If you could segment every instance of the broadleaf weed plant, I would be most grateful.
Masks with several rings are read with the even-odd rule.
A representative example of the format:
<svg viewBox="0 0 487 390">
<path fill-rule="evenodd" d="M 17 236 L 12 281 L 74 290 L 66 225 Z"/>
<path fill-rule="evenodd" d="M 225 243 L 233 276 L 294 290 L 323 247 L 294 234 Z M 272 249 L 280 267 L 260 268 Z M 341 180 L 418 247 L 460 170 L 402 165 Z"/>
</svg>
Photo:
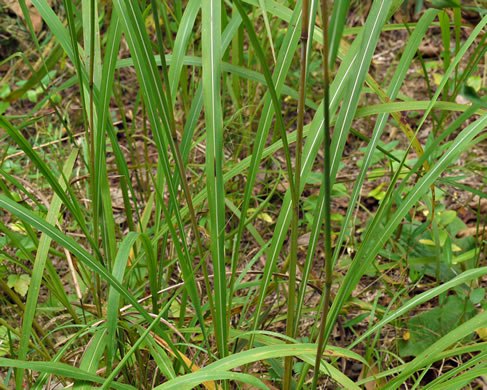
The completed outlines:
<svg viewBox="0 0 487 390">
<path fill-rule="evenodd" d="M 121 389 L 222 388 L 403 388 L 480 388 L 486 368 L 485 202 L 486 54 L 486 9 L 474 1 L 414 2 L 395 0 L 352 1 L 196 0 L 174 1 L 24 0 L 4 7 L 27 33 L 2 43 L 0 102 L 3 147 L 0 170 L 0 260 L 2 312 L 0 319 L 0 378 L 2 388 L 100 387 Z M 28 39 L 22 54 L 11 40 Z"/>
</svg>

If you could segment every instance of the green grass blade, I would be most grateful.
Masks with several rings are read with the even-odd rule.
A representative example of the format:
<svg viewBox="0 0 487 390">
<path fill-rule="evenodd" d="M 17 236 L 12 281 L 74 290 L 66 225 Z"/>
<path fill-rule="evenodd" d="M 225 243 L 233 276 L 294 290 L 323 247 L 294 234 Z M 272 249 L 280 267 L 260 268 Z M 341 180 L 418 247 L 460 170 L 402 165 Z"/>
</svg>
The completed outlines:
<svg viewBox="0 0 487 390">
<path fill-rule="evenodd" d="M 265 29 L 266 29 L 267 37 L 269 41 L 271 51 L 274 62 L 276 62 L 276 57 L 272 35 L 272 32 L 271 27 L 269 21 L 268 14 L 266 6 L 266 1 L 264 0 L 259 0 L 259 3 L 264 21 Z"/>
<path fill-rule="evenodd" d="M 204 383 L 219 380 L 231 380 L 237 382 L 245 383 L 251 386 L 252 389 L 261 389 L 268 390 L 269 388 L 261 381 L 253 375 L 234 372 L 213 370 L 210 372 L 201 372 L 200 369 L 199 375 L 191 376 L 185 376 L 179 377 L 155 388 L 159 390 L 182 389 L 193 389 Z"/>
<path fill-rule="evenodd" d="M 113 212 L 106 167 L 106 128 L 111 128 L 111 122 L 107 127 L 107 123 L 111 120 L 109 106 L 113 88 L 116 62 L 120 44 L 122 31 L 120 22 L 117 13 L 113 11 L 111 20 L 106 35 L 106 43 L 105 47 L 103 65 L 97 64 L 97 71 L 94 79 L 95 83 L 94 87 L 99 91 L 99 97 L 95 106 L 96 112 L 96 119 L 93 140 L 94 159 L 92 177 L 93 175 L 93 199 L 98 201 L 93 202 L 93 214 L 98 215 L 102 210 L 102 225 L 103 229 L 102 234 L 105 251 L 107 255 L 107 262 L 111 267 L 111 262 L 115 256 L 116 251 Z M 118 143 L 113 148 L 116 156 Z M 98 53 L 95 60 L 98 64 Z M 97 207 L 101 203 L 101 210 Z M 125 187 L 122 191 L 126 192 Z"/>
<path fill-rule="evenodd" d="M 348 131 L 347 123 L 351 123 L 358 100 L 360 90 L 354 91 L 362 83 L 358 82 L 364 79 L 367 68 L 365 54 L 361 57 L 356 54 L 360 43 L 361 51 L 366 51 L 369 61 L 378 38 L 380 30 L 377 26 L 384 22 L 388 9 L 383 7 L 378 9 L 376 1 L 375 13 L 368 16 L 367 23 L 368 29 L 373 28 L 373 32 L 359 35 L 347 54 L 330 88 L 330 113 L 334 112 L 338 106 L 339 99 L 347 87 L 348 96 L 345 100 L 346 107 L 342 107 L 340 115 L 335 128 L 332 147 L 335 152 L 332 162 L 332 171 L 331 176 L 334 180 L 338 166 L 338 159 L 341 154 L 338 150 L 338 144 L 344 145 L 345 135 Z M 323 125 L 323 108 L 321 104 L 311 124 L 303 154 L 303 166 L 301 170 L 302 184 L 300 192 L 303 188 L 310 171 L 319 146 L 323 139 L 322 129 Z M 284 234 L 290 222 L 291 208 L 290 195 L 286 194 L 275 230 L 269 255 L 266 264 L 272 267 L 276 262 L 282 246 L 285 236 Z M 348 82 L 348 79 L 358 67 L 355 57 L 361 59 L 361 71 L 353 74 L 354 78 Z M 337 124 L 340 118 L 341 124 Z"/>
<path fill-rule="evenodd" d="M 172 54 L 173 61 L 171 63 L 169 71 L 169 78 L 170 90 L 173 101 L 172 104 L 174 104 L 176 99 L 178 86 L 183 65 L 183 60 L 186 50 L 193 28 L 201 4 L 201 0 L 190 0 L 187 4 L 178 29 L 178 33 L 177 33 Z"/>
<path fill-rule="evenodd" d="M 93 336 L 90 340 L 84 352 L 80 363 L 79 368 L 95 375 L 97 370 L 98 369 L 103 356 L 105 350 L 105 346 L 108 340 L 107 335 L 106 329 L 102 328 L 96 330 Z M 80 381 L 76 381 L 73 388 L 77 390 L 88 390 L 92 387 Z"/>
<path fill-rule="evenodd" d="M 265 76 L 261 73 L 246 68 L 241 66 L 237 66 L 226 62 L 221 62 L 222 72 L 227 72 L 245 79 L 258 82 L 267 87 L 267 82 Z M 287 85 L 278 86 L 276 83 L 276 91 L 280 91 L 282 88 L 282 95 L 289 96 L 297 100 L 298 96 L 298 92 L 293 88 Z M 201 58 L 193 56 L 184 56 L 181 60 L 183 65 L 197 66 L 202 67 L 202 62 Z M 117 61 L 117 69 L 133 66 L 133 62 L 130 58 Z M 318 106 L 314 101 L 307 97 L 306 101 L 306 105 L 314 110 L 317 110 Z M 175 59 L 173 55 L 169 54 L 166 57 L 166 61 L 171 65 Z M 276 75 L 281 74 L 281 79 L 284 80 L 284 74 L 288 74 L 275 70 L 273 79 L 276 80 Z M 279 51 L 287 54 L 285 58 L 292 56 L 293 51 L 285 50 L 287 51 L 281 50 Z M 156 63 L 160 65 L 160 59 L 156 56 Z M 278 69 L 283 67 L 278 62 Z M 195 92 L 195 100 L 198 92 Z M 288 41 L 285 37 L 284 42 Z M 409 102 L 412 104 L 415 102 Z M 185 123 L 185 129 L 187 126 Z"/>
<path fill-rule="evenodd" d="M 93 232 L 95 242 L 99 242 L 100 218 L 99 212 L 101 199 L 99 192 L 101 185 L 98 180 L 102 173 L 95 170 L 95 152 L 96 148 L 95 141 L 96 137 L 95 106 L 94 96 L 95 92 L 95 88 L 99 89 L 101 76 L 101 61 L 100 40 L 95 38 L 100 36 L 98 10 L 95 0 L 83 0 L 81 3 L 81 18 L 84 48 L 84 53 L 83 64 L 88 74 L 88 82 L 87 89 L 83 88 L 81 68 L 77 58 L 76 65 L 81 88 L 81 94 L 86 94 L 80 98 L 84 107 L 83 112 L 87 119 L 86 135 L 87 147 L 89 154 L 89 174 L 90 192 L 92 204 Z M 68 19 L 68 25 L 71 37 L 72 46 L 76 55 L 78 49 L 75 20 L 74 15 L 71 15 L 70 7 L 66 7 Z M 108 246 L 106 236 L 108 232 L 104 231 L 104 238 L 102 242 L 105 246 L 105 261 L 110 267 L 113 254 L 113 247 Z M 104 227 L 113 226 L 110 222 L 104 220 Z M 104 185 L 105 192 L 109 186 Z"/>
<path fill-rule="evenodd" d="M 216 0 L 202 0 L 202 49 L 203 71 L 203 91 L 207 137 L 206 142 L 206 168 L 211 244 L 211 254 L 215 277 L 215 336 L 220 357 L 227 356 L 227 341 L 226 273 L 224 248 L 225 230 L 225 216 L 224 191 L 222 171 L 223 159 L 223 127 L 221 91 L 221 3 Z"/>
<path fill-rule="evenodd" d="M 341 0 L 343 1 L 334 2 L 332 15 L 330 20 L 329 43 L 329 65 L 330 69 L 333 69 L 338 54 L 338 50 L 345 25 L 348 11 L 350 4 L 350 0 Z"/>
<path fill-rule="evenodd" d="M 63 24 L 56 15 L 46 0 L 32 0 L 32 3 L 39 12 L 43 19 L 46 23 L 53 34 L 59 42 L 61 46 L 68 56 L 73 62 L 74 65 L 76 62 L 76 58 L 75 54 L 77 49 L 73 49 L 72 42 L 69 33 L 63 25 Z"/>
<path fill-rule="evenodd" d="M 173 367 L 172 362 L 164 349 L 151 338 L 146 338 L 145 342 L 150 350 L 150 353 L 157 365 L 157 366 L 161 371 L 168 379 L 172 379 L 176 378 L 176 374 Z"/>
<path fill-rule="evenodd" d="M 107 330 L 107 369 L 110 373 L 114 358 L 117 342 L 116 333 L 119 314 L 120 300 L 120 294 L 112 285 L 109 291 L 107 303 L 107 315 L 106 313 L 107 322 L 106 326 Z M 116 279 L 121 284 L 123 284 L 123 279 L 132 247 L 138 237 L 138 233 L 132 232 L 128 234 L 121 243 L 114 261 L 112 273 L 114 279 Z"/>
<path fill-rule="evenodd" d="M 473 353 L 478 352 L 482 353 L 486 351 L 487 343 L 485 342 L 480 342 L 472 344 L 465 346 L 455 347 L 439 353 L 435 358 L 437 362 L 443 359 L 448 359 L 454 357 L 458 357 L 466 353 Z M 372 376 L 357 381 L 357 385 L 362 385 L 368 382 L 375 381 L 381 378 L 386 378 L 393 375 L 400 373 L 407 363 L 405 363 L 398 367 L 395 367 L 391 369 L 385 370 Z M 425 361 L 425 365 L 430 365 L 432 362 L 430 358 L 429 360 Z"/>
<path fill-rule="evenodd" d="M 141 327 L 139 325 L 139 330 L 141 334 L 136 340 L 128 351 L 124 355 L 118 364 L 115 368 L 107 377 L 102 385 L 101 389 L 104 390 L 110 387 L 116 377 L 120 372 L 124 368 L 135 353 L 135 352 L 139 350 L 141 346 L 152 331 L 159 323 L 166 312 L 166 310 L 161 310 L 159 314 L 152 320 L 147 328 Z M 172 347 L 175 354 L 179 357 L 179 352 Z"/>
<path fill-rule="evenodd" d="M 269 285 L 271 272 L 265 272 L 274 268 L 285 238 L 285 233 L 288 229 L 291 217 L 291 200 L 290 191 L 287 190 L 275 228 L 271 246 L 269 251 L 263 278 L 264 286 Z M 305 128 L 305 134 L 307 134 L 307 139 L 303 153 L 303 165 L 301 170 L 302 184 L 300 190 L 301 192 L 312 167 L 313 161 L 323 140 L 323 134 L 322 130 L 323 124 L 323 117 L 321 114 L 324 110 L 321 104 L 311 124 Z M 344 91 L 343 87 L 352 73 L 353 66 L 359 41 L 351 48 L 347 57 L 343 62 L 331 86 L 330 97 L 330 112 L 334 112 L 338 106 L 339 101 Z M 289 142 L 295 141 L 295 132 L 289 138 Z M 261 311 L 261 301 L 256 307 Z"/>
<path fill-rule="evenodd" d="M 357 62 L 354 64 L 355 68 L 355 77 L 348 83 L 343 100 L 344 104 L 341 108 L 336 122 L 331 145 L 332 155 L 330 156 L 331 160 L 331 170 L 330 174 L 332 182 L 331 185 L 335 182 L 339 164 L 347 136 L 357 108 L 361 91 L 361 87 L 366 77 L 371 60 L 380 35 L 381 29 L 385 22 L 392 2 L 385 0 L 374 1 L 365 25 L 361 46 L 357 56 Z"/>
<path fill-rule="evenodd" d="M 431 100 L 427 100 L 423 101 L 404 101 L 384 103 L 361 107 L 357 111 L 355 117 L 356 119 L 379 114 L 388 114 L 398 112 L 421 111 L 427 109 L 431 104 Z M 451 102 L 437 101 L 433 103 L 433 110 L 465 112 L 471 106 L 466 104 L 459 104 Z M 476 114 L 482 115 L 486 113 L 486 110 L 478 109 Z"/>
<path fill-rule="evenodd" d="M 0 367 L 8 367 L 26 369 L 47 373 L 73 379 L 99 384 L 104 383 L 104 378 L 95 375 L 83 370 L 64 363 L 52 362 L 40 362 L 32 361 L 26 362 L 5 358 L 0 358 Z M 131 390 L 136 389 L 132 386 L 115 382 L 111 384 L 114 389 L 127 390 Z"/>
<path fill-rule="evenodd" d="M 438 14 L 441 32 L 442 46 L 442 51 L 441 56 L 443 64 L 444 71 L 447 71 L 449 66 L 451 62 L 450 37 L 450 23 L 449 16 L 446 11 L 447 10 L 443 10 Z M 444 100 L 448 100 L 449 90 L 449 82 L 446 82 L 443 94 Z"/>
<path fill-rule="evenodd" d="M 63 54 L 63 49 L 57 42 L 54 47 L 50 53 L 40 66 L 34 70 L 33 70 L 31 75 L 22 86 L 18 88 L 13 90 L 5 99 L 7 101 L 13 101 L 17 100 L 25 95 L 27 91 L 39 84 L 42 80 L 58 63 Z"/>
<path fill-rule="evenodd" d="M 439 390 L 444 389 L 447 385 L 451 388 L 463 388 L 463 386 L 468 384 L 480 374 L 476 372 L 478 369 L 482 370 L 484 374 L 487 370 L 487 350 L 485 350 L 458 366 L 439 376 L 422 388 L 425 390 Z M 458 382 L 463 383 L 463 385 L 455 386 Z M 473 365 L 477 365 L 477 367 L 469 370 Z M 457 377 L 456 375 L 460 373 Z"/>
<path fill-rule="evenodd" d="M 452 379 L 445 379 L 445 383 L 441 383 L 436 386 L 431 388 L 435 390 L 442 390 L 447 388 L 452 389 L 459 389 L 468 388 L 468 386 L 472 384 L 475 379 L 484 377 L 487 370 L 487 363 L 481 363 L 476 367 L 465 372 Z M 485 361 L 487 358 L 487 353 L 482 353 L 479 357 Z M 477 356 L 473 358 L 468 362 L 469 364 L 471 360 L 476 360 Z"/>
</svg>

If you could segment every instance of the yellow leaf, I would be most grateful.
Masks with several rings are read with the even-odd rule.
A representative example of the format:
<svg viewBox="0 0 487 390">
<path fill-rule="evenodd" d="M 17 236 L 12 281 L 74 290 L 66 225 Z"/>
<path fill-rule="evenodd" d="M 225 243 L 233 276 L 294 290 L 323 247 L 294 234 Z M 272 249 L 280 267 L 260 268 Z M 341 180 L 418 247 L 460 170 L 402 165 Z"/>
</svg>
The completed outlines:
<svg viewBox="0 0 487 390">
<path fill-rule="evenodd" d="M 266 213 L 259 213 L 257 217 L 257 218 L 266 222 L 270 224 L 274 223 L 274 221 L 270 215 Z"/>
<path fill-rule="evenodd" d="M 443 78 L 443 75 L 442 74 L 434 73 L 433 76 L 434 81 L 435 85 L 437 85 L 438 86 L 441 82 Z"/>
<path fill-rule="evenodd" d="M 257 214 L 256 218 L 261 220 L 270 224 L 274 223 L 274 221 L 272 217 L 267 213 L 263 212 L 261 212 Z M 256 209 L 254 208 L 249 208 L 247 211 L 248 215 L 251 216 L 255 213 Z"/>
<path fill-rule="evenodd" d="M 17 223 L 12 223 L 14 224 L 10 224 L 9 226 L 11 230 L 16 232 L 25 233 L 25 229 L 24 228 L 21 224 Z"/>
<path fill-rule="evenodd" d="M 483 341 L 487 341 L 487 327 L 483 327 L 485 328 L 479 328 L 475 331 L 478 335 Z"/>
<path fill-rule="evenodd" d="M 418 241 L 422 244 L 430 246 L 435 246 L 435 245 L 434 241 L 433 241 L 429 239 L 421 239 Z"/>
<path fill-rule="evenodd" d="M 461 248 L 455 244 L 452 244 L 451 247 L 453 252 L 458 252 L 462 251 L 462 248 Z"/>
</svg>

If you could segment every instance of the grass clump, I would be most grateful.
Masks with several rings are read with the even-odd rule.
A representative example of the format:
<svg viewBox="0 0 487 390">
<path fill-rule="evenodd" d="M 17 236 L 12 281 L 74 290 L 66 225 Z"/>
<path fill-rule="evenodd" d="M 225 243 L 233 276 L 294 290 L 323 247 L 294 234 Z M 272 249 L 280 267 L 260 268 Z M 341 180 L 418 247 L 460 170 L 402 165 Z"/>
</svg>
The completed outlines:
<svg viewBox="0 0 487 390">
<path fill-rule="evenodd" d="M 21 1 L 4 9 L 22 30 L 22 52 L 13 47 L 2 49 L 0 103 L 3 146 L 0 170 L 0 258 L 2 313 L 0 321 L 0 377 L 3 388 L 59 386 L 147 389 L 199 388 L 387 388 L 475 388 L 481 385 L 486 363 L 485 223 L 486 33 L 485 9 L 476 3 L 375 0 L 366 5 L 353 1 L 299 0 L 294 4 L 270 0 L 248 1 L 189 0 L 172 5 L 155 1 Z"/>
</svg>

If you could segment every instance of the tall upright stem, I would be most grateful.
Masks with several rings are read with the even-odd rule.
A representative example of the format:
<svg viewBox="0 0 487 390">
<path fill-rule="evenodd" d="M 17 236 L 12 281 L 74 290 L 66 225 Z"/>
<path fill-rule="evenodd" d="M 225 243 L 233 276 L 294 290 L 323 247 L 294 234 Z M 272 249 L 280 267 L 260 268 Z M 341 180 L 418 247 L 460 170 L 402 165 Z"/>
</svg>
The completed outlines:
<svg viewBox="0 0 487 390">
<path fill-rule="evenodd" d="M 325 188 L 324 191 L 325 222 L 324 220 L 325 240 L 325 296 L 319 331 L 317 351 L 315 363 L 315 367 L 312 384 L 312 389 L 316 389 L 317 385 L 322 354 L 327 341 L 325 338 L 325 331 L 331 298 L 332 272 L 333 265 L 332 260 L 331 237 L 331 183 L 330 172 L 331 168 L 330 163 L 330 138 L 329 98 L 330 74 L 329 76 L 328 42 L 328 13 L 327 0 L 321 0 L 321 8 L 323 32 L 323 45 L 322 49 L 323 61 L 324 89 L 324 181 Z"/>
<path fill-rule="evenodd" d="M 89 106 L 90 104 L 89 113 L 89 153 L 90 179 L 92 199 L 94 213 L 93 214 L 93 229 L 95 242 L 98 243 L 98 235 L 99 225 L 98 221 L 99 217 L 98 212 L 99 208 L 98 204 L 99 199 L 93 194 L 97 194 L 94 187 L 95 165 L 94 161 L 95 157 L 94 112 L 94 67 L 95 45 L 95 0 L 90 1 L 90 35 L 89 37 L 90 41 L 89 62 Z"/>
<path fill-rule="evenodd" d="M 89 135 L 89 177 L 90 189 L 93 206 L 93 232 L 95 244 L 98 249 L 99 235 L 99 199 L 97 195 L 95 180 L 95 139 L 94 112 L 95 108 L 94 103 L 94 67 L 95 45 L 95 0 L 90 0 L 90 25 L 89 38 L 90 42 L 89 61 L 89 123 L 88 127 Z M 99 297 L 101 297 L 101 283 L 99 275 L 95 273 L 95 287 L 97 291 L 94 299 L 98 314 L 101 315 L 102 312 Z M 110 265 L 106 264 L 109 270 Z"/>
<path fill-rule="evenodd" d="M 299 213 L 300 209 L 299 204 L 301 166 L 303 141 L 304 113 L 306 90 L 307 56 L 307 46 L 309 34 L 309 4 L 308 0 L 303 0 L 302 5 L 302 23 L 300 40 L 301 46 L 301 61 L 298 104 L 297 113 L 297 137 L 296 142 L 294 179 L 295 189 L 292 199 L 292 217 L 289 268 L 288 293 L 288 307 L 286 329 L 286 335 L 292 338 L 295 337 L 295 323 L 298 319 L 295 318 L 296 294 L 296 275 L 298 248 L 299 218 Z M 283 388 L 287 390 L 291 388 L 292 376 L 293 356 L 285 357 L 285 366 Z"/>
</svg>

